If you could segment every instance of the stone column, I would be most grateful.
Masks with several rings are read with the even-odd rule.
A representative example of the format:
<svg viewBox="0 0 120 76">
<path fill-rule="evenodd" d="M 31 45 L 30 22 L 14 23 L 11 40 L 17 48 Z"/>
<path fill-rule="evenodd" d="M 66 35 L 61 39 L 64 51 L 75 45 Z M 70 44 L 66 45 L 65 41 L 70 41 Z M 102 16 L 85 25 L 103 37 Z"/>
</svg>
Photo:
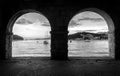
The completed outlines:
<svg viewBox="0 0 120 76">
<path fill-rule="evenodd" d="M 6 58 L 8 59 L 12 58 L 12 39 L 13 33 L 11 32 L 7 32 L 6 35 L 6 44 L 5 47 L 6 45 L 5 51 L 6 49 Z"/>
<path fill-rule="evenodd" d="M 67 37 L 67 33 L 69 32 L 63 31 L 65 32 L 57 31 L 51 31 L 51 59 L 58 60 L 64 60 L 68 59 L 68 51 L 67 47 L 68 49 L 67 40 L 68 42 Z"/>
<path fill-rule="evenodd" d="M 53 16 L 51 18 L 51 59 L 58 60 L 64 60 L 68 59 L 68 44 L 67 46 L 68 39 L 68 35 L 67 37 L 68 33 L 67 28 L 66 22 L 67 23 L 65 20 L 65 15 L 62 14 L 62 12 L 65 12 L 61 9 L 63 8 L 55 8 L 57 9 L 53 12 Z"/>
</svg>

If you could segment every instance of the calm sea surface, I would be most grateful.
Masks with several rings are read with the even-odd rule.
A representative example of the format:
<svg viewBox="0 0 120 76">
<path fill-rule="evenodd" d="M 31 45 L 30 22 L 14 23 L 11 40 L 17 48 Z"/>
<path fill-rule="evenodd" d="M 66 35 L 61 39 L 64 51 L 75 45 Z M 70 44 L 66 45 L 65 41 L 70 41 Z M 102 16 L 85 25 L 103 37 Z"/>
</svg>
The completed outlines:
<svg viewBox="0 0 120 76">
<path fill-rule="evenodd" d="M 81 41 L 73 40 L 72 42 L 68 41 L 68 48 L 69 52 L 68 55 L 71 56 L 86 56 L 84 57 L 91 56 L 109 56 L 109 53 L 108 40 L 97 40 L 85 41 Z M 44 44 L 44 42 L 43 44 L 44 40 L 23 40 L 21 41 L 13 41 L 12 44 L 12 55 L 13 57 L 28 56 L 50 56 L 50 40 L 46 40 L 48 41 L 48 44 Z"/>
</svg>

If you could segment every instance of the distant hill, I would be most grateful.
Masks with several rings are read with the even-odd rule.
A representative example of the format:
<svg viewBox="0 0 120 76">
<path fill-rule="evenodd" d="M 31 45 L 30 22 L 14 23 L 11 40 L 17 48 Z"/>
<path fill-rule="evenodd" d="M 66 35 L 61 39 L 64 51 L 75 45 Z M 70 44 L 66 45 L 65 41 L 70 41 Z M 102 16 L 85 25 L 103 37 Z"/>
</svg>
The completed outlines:
<svg viewBox="0 0 120 76">
<path fill-rule="evenodd" d="M 108 39 L 108 33 L 106 32 L 100 32 L 96 33 L 84 32 L 79 32 L 77 33 L 76 33 L 68 35 L 68 39 L 74 39 L 72 40 L 77 39 L 83 40 L 88 39 L 97 40 L 101 40 Z"/>
<path fill-rule="evenodd" d="M 24 38 L 18 35 L 13 35 L 13 40 L 24 40 Z"/>
</svg>

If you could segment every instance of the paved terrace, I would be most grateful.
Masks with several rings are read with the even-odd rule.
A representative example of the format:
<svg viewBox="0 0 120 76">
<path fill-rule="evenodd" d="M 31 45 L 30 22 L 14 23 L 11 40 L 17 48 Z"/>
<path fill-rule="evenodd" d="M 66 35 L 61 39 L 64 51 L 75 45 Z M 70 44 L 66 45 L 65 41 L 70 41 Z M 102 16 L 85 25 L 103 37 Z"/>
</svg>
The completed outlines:
<svg viewBox="0 0 120 76">
<path fill-rule="evenodd" d="M 2 61 L 0 63 L 0 76 L 120 76 L 120 61 L 117 61 L 113 59 L 92 59 L 84 58 L 86 59 L 80 58 L 69 58 L 69 60 L 50 60 L 50 58 L 24 58 L 22 59 L 17 59 Z"/>
</svg>

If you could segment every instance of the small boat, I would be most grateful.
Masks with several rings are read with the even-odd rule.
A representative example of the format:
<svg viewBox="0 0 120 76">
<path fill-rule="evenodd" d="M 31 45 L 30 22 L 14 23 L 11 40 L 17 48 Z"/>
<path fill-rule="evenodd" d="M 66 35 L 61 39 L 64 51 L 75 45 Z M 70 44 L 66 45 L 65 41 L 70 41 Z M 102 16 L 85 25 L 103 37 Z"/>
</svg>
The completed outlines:
<svg viewBox="0 0 120 76">
<path fill-rule="evenodd" d="M 39 43 L 39 41 L 35 41 L 38 43 Z"/>
<path fill-rule="evenodd" d="M 45 44 L 48 44 L 48 42 L 46 41 L 42 42 Z"/>
<path fill-rule="evenodd" d="M 83 40 L 86 42 L 90 42 L 90 40 Z"/>
</svg>

